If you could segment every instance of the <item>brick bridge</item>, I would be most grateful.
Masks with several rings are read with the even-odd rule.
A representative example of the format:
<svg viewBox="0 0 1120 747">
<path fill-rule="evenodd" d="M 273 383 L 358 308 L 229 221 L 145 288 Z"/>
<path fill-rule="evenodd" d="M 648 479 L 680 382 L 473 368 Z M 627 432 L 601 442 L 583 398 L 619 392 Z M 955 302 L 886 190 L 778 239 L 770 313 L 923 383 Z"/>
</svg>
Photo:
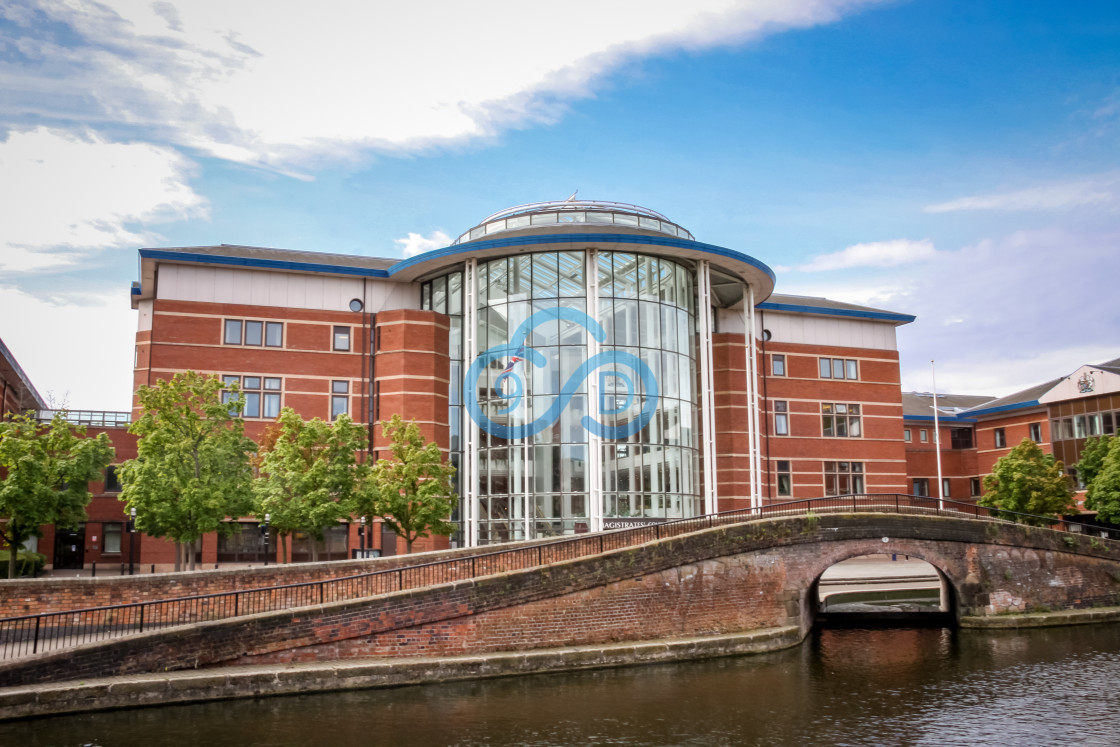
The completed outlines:
<svg viewBox="0 0 1120 747">
<path fill-rule="evenodd" d="M 942 577 L 944 607 L 959 617 L 1120 605 L 1120 543 L 1019 524 L 934 515 L 871 513 L 823 513 L 734 523 L 547 565 L 358 599 L 211 621 L 0 663 L 0 687 L 84 678 L 220 666 L 337 660 L 357 657 L 441 656 L 705 636 L 784 627 L 786 644 L 798 642 L 812 629 L 817 609 L 817 584 L 825 569 L 848 558 L 884 552 L 903 554 L 930 562 Z"/>
</svg>

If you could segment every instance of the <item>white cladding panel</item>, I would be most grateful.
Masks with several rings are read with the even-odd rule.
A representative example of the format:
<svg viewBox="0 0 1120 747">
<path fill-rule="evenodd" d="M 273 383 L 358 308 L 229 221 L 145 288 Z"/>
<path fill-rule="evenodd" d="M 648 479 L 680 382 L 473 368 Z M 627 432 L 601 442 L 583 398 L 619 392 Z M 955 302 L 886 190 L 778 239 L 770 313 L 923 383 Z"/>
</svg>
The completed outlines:
<svg viewBox="0 0 1120 747">
<path fill-rule="evenodd" d="M 152 329 L 153 302 L 150 298 L 146 300 L 141 300 L 138 305 L 139 316 L 138 317 L 138 331 L 147 331 Z"/>
<path fill-rule="evenodd" d="M 792 314 L 784 312 L 764 311 L 759 326 L 770 331 L 774 342 L 816 345 L 825 345 L 887 350 L 897 350 L 896 327 L 891 323 L 853 318 L 819 317 L 807 314 Z"/>
<path fill-rule="evenodd" d="M 350 300 L 363 297 L 363 279 L 312 274 L 301 274 L 236 268 L 210 267 L 160 263 L 157 296 L 162 299 L 214 303 L 222 303 L 333 311 L 349 311 Z M 367 294 L 364 302 L 366 311 L 373 312 L 403 308 L 419 308 L 419 289 L 416 283 L 400 283 L 379 279 L 366 279 Z"/>
<path fill-rule="evenodd" d="M 1090 365 L 1085 365 L 1059 382 L 1051 389 L 1037 399 L 1040 403 L 1045 404 L 1120 392 L 1120 377 L 1114 373 L 1105 371 Z"/>
</svg>

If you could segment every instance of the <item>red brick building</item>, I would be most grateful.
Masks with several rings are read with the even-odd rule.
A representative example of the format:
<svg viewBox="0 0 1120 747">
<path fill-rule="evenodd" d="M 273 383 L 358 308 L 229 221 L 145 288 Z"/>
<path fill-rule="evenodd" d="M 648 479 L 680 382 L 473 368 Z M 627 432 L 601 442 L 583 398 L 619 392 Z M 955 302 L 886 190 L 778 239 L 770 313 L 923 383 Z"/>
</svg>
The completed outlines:
<svg viewBox="0 0 1120 747">
<path fill-rule="evenodd" d="M 493 214 L 445 248 L 400 260 L 224 245 L 140 250 L 140 278 L 130 293 L 138 318 L 134 382 L 139 387 L 191 368 L 235 382 L 246 395 L 246 434 L 256 439 L 285 405 L 308 417 L 332 418 L 343 412 L 369 427 L 373 459 L 383 445 L 375 423 L 397 413 L 416 420 L 458 468 L 455 545 L 473 545 L 615 528 L 785 500 L 862 492 L 907 493 L 937 481 L 930 469 L 932 442 L 916 441 L 918 431 L 932 429 L 929 406 L 901 391 L 895 330 L 913 316 L 819 299 L 773 294 L 775 275 L 765 264 L 739 251 L 697 242 L 690 232 L 658 213 L 632 205 L 584 201 L 527 205 Z M 1047 404 L 1016 401 L 1007 409 L 984 398 L 956 398 L 947 408 L 996 404 L 994 408 L 942 412 L 943 464 L 951 498 L 968 498 L 972 483 L 1004 448 L 993 445 L 997 427 L 1011 440 L 1041 421 L 1048 440 Z M 166 542 L 129 536 L 114 474 L 94 491 L 89 520 L 78 534 L 43 538 L 57 565 L 170 566 L 174 550 Z M 258 517 L 243 517 L 233 538 L 205 537 L 197 550 L 201 563 L 264 562 Z M 306 537 L 293 542 L 292 560 L 347 557 L 358 545 L 358 526 L 340 523 L 315 549 Z M 136 454 L 126 429 L 130 414 L 94 414 L 85 419 L 112 434 L 119 462 Z M 398 551 L 397 540 L 378 526 L 366 544 L 386 554 Z M 21 394 L 9 409 L 43 406 Z"/>
</svg>

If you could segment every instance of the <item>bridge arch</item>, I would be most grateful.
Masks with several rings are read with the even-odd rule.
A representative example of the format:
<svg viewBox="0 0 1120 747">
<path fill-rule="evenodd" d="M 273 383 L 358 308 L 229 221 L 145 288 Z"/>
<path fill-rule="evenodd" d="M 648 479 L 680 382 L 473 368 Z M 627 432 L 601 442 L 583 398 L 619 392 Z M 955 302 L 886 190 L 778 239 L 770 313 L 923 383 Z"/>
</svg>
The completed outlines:
<svg viewBox="0 0 1120 747">
<path fill-rule="evenodd" d="M 930 576 L 936 577 L 938 594 L 937 611 L 943 621 L 949 613 L 954 621 L 959 617 L 959 597 L 957 589 L 946 570 L 922 556 L 932 557 L 939 561 L 944 560 L 926 547 L 887 550 L 886 552 L 862 552 L 846 547 L 836 555 L 839 559 L 815 575 L 808 590 L 808 612 L 827 613 L 829 601 L 834 595 L 887 592 L 925 591 L 928 595 Z M 869 560 L 887 557 L 907 559 L 896 567 L 893 561 L 880 565 L 881 575 L 858 575 L 843 577 L 843 582 L 835 577 L 826 580 L 825 576 L 828 572 L 853 560 L 864 558 Z M 826 591 L 821 585 L 847 585 L 864 587 L 857 590 L 834 588 Z M 914 574 L 914 565 L 905 561 L 916 561 L 921 564 L 922 575 Z M 883 620 L 889 620 L 893 613 L 886 613 Z M 848 569 L 857 569 L 860 565 L 848 565 Z M 912 586 L 923 581 L 928 583 L 923 586 Z M 918 614 L 928 615 L 929 611 Z"/>
</svg>

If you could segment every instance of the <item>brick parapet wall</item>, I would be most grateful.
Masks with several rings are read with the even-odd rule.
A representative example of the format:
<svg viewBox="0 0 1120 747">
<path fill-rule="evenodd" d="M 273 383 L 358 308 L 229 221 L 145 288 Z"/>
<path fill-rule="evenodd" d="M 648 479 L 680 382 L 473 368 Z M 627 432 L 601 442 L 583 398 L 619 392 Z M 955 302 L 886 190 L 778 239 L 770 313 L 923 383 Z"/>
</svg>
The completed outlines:
<svg viewBox="0 0 1120 747">
<path fill-rule="evenodd" d="M 813 585 L 823 571 L 838 561 L 887 549 L 925 558 L 949 578 L 961 613 L 979 615 L 1040 608 L 1075 608 L 1117 603 L 1120 593 L 1120 547 L 1107 543 L 1036 528 L 943 518 L 871 514 L 827 514 L 722 527 L 544 567 L 372 598 L 207 623 L 157 634 L 139 636 L 0 665 L 0 684 L 17 684 L 234 663 L 278 662 L 373 655 L 438 655 L 717 633 L 794 624 L 806 632 L 811 625 Z"/>
</svg>

